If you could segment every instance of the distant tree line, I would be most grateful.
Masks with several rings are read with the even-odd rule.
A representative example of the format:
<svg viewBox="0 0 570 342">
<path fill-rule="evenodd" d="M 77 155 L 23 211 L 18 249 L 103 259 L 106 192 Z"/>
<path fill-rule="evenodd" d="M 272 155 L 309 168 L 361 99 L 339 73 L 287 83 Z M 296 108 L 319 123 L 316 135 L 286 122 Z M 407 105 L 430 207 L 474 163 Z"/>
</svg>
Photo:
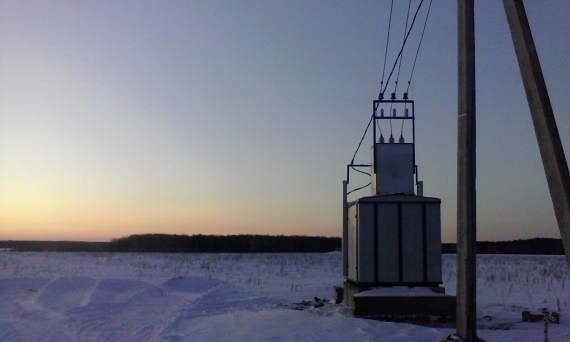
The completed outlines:
<svg viewBox="0 0 570 342">
<path fill-rule="evenodd" d="M 212 252 L 242 253 L 273 252 L 329 252 L 341 249 L 341 239 L 337 237 L 281 236 L 257 235 L 236 235 L 226 236 L 204 235 L 192 235 L 143 234 L 114 239 L 110 242 L 51 241 L 0 241 L 0 250 L 27 251 L 87 252 L 140 252 L 189 253 Z M 525 254 L 564 255 L 564 250 L 560 239 L 542 238 L 535 239 L 493 242 L 483 241 L 477 242 L 477 254 Z M 443 243 L 441 253 L 450 254 L 456 253 L 456 243 Z"/>
<path fill-rule="evenodd" d="M 563 255 L 564 251 L 561 239 L 545 238 L 533 238 L 533 239 L 506 241 L 491 242 L 489 241 L 478 241 L 476 244 L 476 250 L 478 254 L 530 254 L 553 255 Z M 452 254 L 456 253 L 456 243 L 444 243 L 442 246 L 442 253 Z"/>
<path fill-rule="evenodd" d="M 341 249 L 341 239 L 337 237 L 290 236 L 250 235 L 230 235 L 226 236 L 206 235 L 195 235 L 191 236 L 185 235 L 147 234 L 143 235 L 133 235 L 126 237 L 112 240 L 110 244 L 110 251 L 119 252 L 166 252 L 189 253 L 214 252 L 240 253 L 297 252 L 329 252 Z"/>
<path fill-rule="evenodd" d="M 70 241 L 0 241 L 0 248 L 16 251 L 47 251 L 70 252 L 104 252 L 109 251 L 110 242 L 92 242 Z"/>
</svg>

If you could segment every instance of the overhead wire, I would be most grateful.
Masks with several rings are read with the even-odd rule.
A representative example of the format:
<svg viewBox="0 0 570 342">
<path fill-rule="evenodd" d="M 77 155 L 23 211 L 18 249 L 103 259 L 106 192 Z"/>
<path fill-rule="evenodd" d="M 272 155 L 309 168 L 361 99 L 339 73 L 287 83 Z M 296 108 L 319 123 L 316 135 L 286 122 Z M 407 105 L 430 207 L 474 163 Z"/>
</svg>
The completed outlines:
<svg viewBox="0 0 570 342">
<path fill-rule="evenodd" d="M 400 72 L 402 69 L 402 62 L 404 59 L 404 54 L 402 50 L 402 55 L 398 64 L 398 72 L 396 75 L 396 80 L 394 83 L 394 94 L 398 93 L 398 82 L 400 79 Z M 406 35 L 408 31 L 408 23 L 410 19 L 410 9 L 412 6 L 412 0 L 408 0 L 408 10 L 406 14 L 406 25 L 404 28 L 404 35 L 402 45 L 406 44 Z M 394 137 L 392 131 L 392 119 L 389 120 L 390 126 L 390 143 L 394 142 Z M 402 134 L 404 127 L 404 122 L 402 119 L 402 127 L 400 127 L 400 140 L 403 140 Z M 392 105 L 394 104 L 390 104 L 390 114 L 392 114 Z"/>
<path fill-rule="evenodd" d="M 411 4 L 412 0 L 409 0 L 408 5 L 406 16 L 406 18 L 403 41 L 403 45 L 405 44 L 405 40 L 407 35 L 408 26 L 410 15 Z M 398 70 L 394 87 L 394 94 L 398 93 L 397 92 L 398 85 L 399 79 L 403 58 L 403 53 L 402 51 L 402 55 L 399 61 Z M 403 126 L 404 120 L 400 120 L 402 121 L 401 125 L 400 140 L 398 141 L 402 142 L 403 140 Z M 392 134 L 392 120 L 388 120 L 390 121 L 391 134 L 391 138 L 393 139 Z"/>
<path fill-rule="evenodd" d="M 372 123 L 374 116 L 371 116 L 371 117 L 366 128 L 362 137 L 353 156 L 351 161 L 351 165 L 354 164 L 354 160 L 365 137 L 369 128 L 371 123 Z"/>
<path fill-rule="evenodd" d="M 394 1 L 392 0 L 391 2 L 389 20 L 386 43 L 385 53 L 383 67 L 381 86 L 381 92 L 379 97 L 383 94 L 386 88 L 382 88 L 384 81 L 389 43 L 390 37 L 391 26 L 393 11 L 393 7 Z M 389 81 L 399 60 L 408 37 L 415 22 L 418 13 L 424 0 L 421 0 L 420 4 L 419 4 L 409 29 L 404 39 L 403 43 L 387 81 L 386 82 L 386 87 L 387 87 Z M 373 120 L 373 115 L 369 122 L 353 156 L 350 164 L 354 164 L 354 160 L 366 135 L 367 132 Z M 390 124 L 391 138 L 392 136 L 392 125 L 390 119 Z M 382 138 L 382 134 L 381 127 L 377 123 L 380 132 Z M 408 22 L 408 19 L 405 21 Z"/>
<path fill-rule="evenodd" d="M 367 172 L 360 170 L 354 166 L 351 166 L 351 168 L 357 172 L 361 173 L 368 176 L 371 176 L 371 174 Z"/>
<path fill-rule="evenodd" d="M 354 160 L 357 154 L 366 135 L 371 123 L 372 123 L 374 116 L 372 115 L 368 123 L 363 135 L 360 140 L 358 145 L 356 151 L 355 151 L 350 164 L 351 168 L 356 171 L 364 174 L 368 176 L 371 176 L 371 174 L 358 169 L 357 168 L 353 166 L 354 162 Z M 367 187 L 372 183 L 370 181 L 367 185 L 357 188 L 354 189 L 348 192 L 347 195 L 353 192 L 363 189 Z"/>
<path fill-rule="evenodd" d="M 415 23 L 417 16 L 422 5 L 424 0 L 421 0 L 416 11 L 412 20 L 412 22 L 399 52 L 387 80 L 381 93 L 382 94 L 384 93 L 389 83 L 391 77 L 403 52 L 403 50 Z"/>
<path fill-rule="evenodd" d="M 402 45 L 391 69 L 387 79 L 385 79 L 387 58 L 390 40 L 391 27 L 394 1 L 391 1 L 384 59 L 380 92 L 378 98 L 381 99 L 389 84 L 391 78 L 395 70 L 396 66 L 398 66 L 394 88 L 394 93 L 396 93 L 403 59 L 403 51 L 416 21 L 419 12 L 425 0 L 421 0 L 416 9 L 409 28 L 408 27 L 410 16 L 411 4 L 411 0 L 409 1 L 406 19 L 406 23 Z M 433 0 L 430 0 L 427 11 L 421 35 L 414 59 L 406 90 L 406 95 L 410 88 L 417 60 L 425 32 Z M 353 170 L 371 177 L 371 174 L 358 169 L 354 165 L 354 161 L 358 152 L 374 118 L 374 115 L 372 115 L 353 155 L 350 166 Z M 355 191 L 368 187 L 371 182 L 364 186 L 356 188 L 348 192 L 347 195 Z M 390 124 L 391 142 L 393 142 L 392 133 L 392 120 L 389 120 Z M 380 132 L 380 139 L 383 140 L 382 130 L 379 124 L 377 124 Z M 403 131 L 403 121 L 402 119 L 401 132 L 401 139 Z M 392 109 L 391 107 L 388 115 L 392 115 Z"/>
<path fill-rule="evenodd" d="M 407 87 L 406 92 L 407 93 L 409 89 L 413 75 L 415 69 L 416 63 L 419 53 L 423 39 L 425 32 L 425 31 L 429 17 L 430 12 L 432 3 L 433 0 L 430 0 L 427 11 L 426 16 L 423 27 L 420 39 L 416 53 L 414 60 Z"/>
<path fill-rule="evenodd" d="M 417 60 L 421 46 L 424 36 L 428 21 L 432 3 L 433 0 L 430 0 L 426 14 L 420 38 L 416 52 L 410 75 L 405 93 L 407 94 L 411 85 L 411 83 L 413 76 Z M 404 122 L 402 119 L 401 128 L 401 138 L 403 135 L 403 130 Z M 405 109 L 406 111 L 407 104 L 405 105 Z"/>
<path fill-rule="evenodd" d="M 381 83 L 380 87 L 381 93 L 380 92 L 378 96 L 379 100 L 381 98 L 383 93 L 382 90 L 384 82 L 385 73 L 387 60 L 388 51 L 390 38 L 391 26 L 393 12 L 393 8 L 394 0 L 392 0 L 391 3 L 390 7 L 390 11 L 388 25 L 387 35 L 385 47 L 385 52 L 383 66 Z M 383 140 L 383 136 L 381 127 L 379 123 L 380 122 L 376 122 L 376 125 L 380 133 L 380 139 Z"/>
<path fill-rule="evenodd" d="M 351 194 L 351 193 L 365 188 L 371 185 L 371 182 L 370 182 L 364 186 L 359 187 L 352 190 L 348 192 L 347 191 L 347 195 Z"/>
<path fill-rule="evenodd" d="M 403 40 L 404 38 L 403 44 L 405 44 L 405 41 L 407 33 L 408 27 L 410 10 L 411 6 L 411 1 L 413 0 L 409 0 L 408 5 L 404 33 L 404 35 Z M 397 91 L 398 83 L 402 64 L 403 58 L 403 53 L 402 51 L 402 55 L 399 61 L 398 70 L 395 83 L 394 89 L 394 93 L 398 92 Z"/>
<path fill-rule="evenodd" d="M 391 1 L 389 20 L 388 26 L 386 43 L 384 59 L 382 75 L 381 86 L 381 91 L 384 81 L 385 72 L 386 66 L 388 49 L 389 45 L 390 34 L 393 9 L 394 0 Z"/>
</svg>

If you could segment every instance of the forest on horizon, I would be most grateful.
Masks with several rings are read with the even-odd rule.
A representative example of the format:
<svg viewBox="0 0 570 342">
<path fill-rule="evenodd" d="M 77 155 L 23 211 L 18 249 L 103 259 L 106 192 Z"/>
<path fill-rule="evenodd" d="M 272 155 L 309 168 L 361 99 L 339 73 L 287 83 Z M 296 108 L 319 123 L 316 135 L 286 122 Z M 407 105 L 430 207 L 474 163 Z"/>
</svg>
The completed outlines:
<svg viewBox="0 0 570 342">
<path fill-rule="evenodd" d="M 56 241 L 18 241 L 12 240 L 0 241 L 0 249 L 14 251 L 43 251 L 66 252 L 144 252 L 167 253 L 214 253 L 218 252 L 229 253 L 318 253 L 340 251 L 342 247 L 341 237 L 249 235 L 230 235 L 226 236 L 214 235 L 190 235 L 152 234 L 141 234 L 114 239 L 108 242 Z M 547 238 L 536 238 L 532 239 L 507 241 L 477 241 L 477 254 L 528 254 L 563 255 L 564 251 L 561 239 Z M 442 254 L 454 254 L 456 250 L 456 243 L 442 243 Z"/>
</svg>

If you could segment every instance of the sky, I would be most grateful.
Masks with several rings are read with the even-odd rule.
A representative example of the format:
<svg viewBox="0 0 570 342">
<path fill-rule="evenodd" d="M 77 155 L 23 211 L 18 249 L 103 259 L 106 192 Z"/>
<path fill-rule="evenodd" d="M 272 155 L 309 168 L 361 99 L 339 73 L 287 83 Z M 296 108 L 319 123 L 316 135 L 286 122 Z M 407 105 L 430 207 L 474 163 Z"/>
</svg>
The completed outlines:
<svg viewBox="0 0 570 342">
<path fill-rule="evenodd" d="M 105 241 L 127 235 L 149 233 L 188 234 L 342 235 L 342 180 L 371 115 L 372 103 L 380 91 L 384 60 L 389 70 L 403 41 L 407 2 L 395 1 L 388 52 L 385 57 L 390 1 L 268 1 L 254 0 L 232 1 L 107 1 L 4 1 L 0 2 L 0 239 Z M 477 235 L 479 240 L 505 240 L 560 236 L 555 218 L 504 12 L 501 1 L 476 1 L 477 163 Z M 410 87 L 416 110 L 416 162 L 426 195 L 442 199 L 442 241 L 452 243 L 456 238 L 457 43 L 456 1 L 433 1 Z M 564 148 L 570 151 L 570 78 L 569 1 L 526 1 L 527 11 Z M 408 82 L 427 7 L 426 0 L 403 53 L 400 85 Z M 367 136 L 354 162 L 368 163 L 372 138 Z M 367 180 L 354 178 L 349 187 L 364 185 Z M 413 13 L 419 1 L 411 1 Z"/>
</svg>

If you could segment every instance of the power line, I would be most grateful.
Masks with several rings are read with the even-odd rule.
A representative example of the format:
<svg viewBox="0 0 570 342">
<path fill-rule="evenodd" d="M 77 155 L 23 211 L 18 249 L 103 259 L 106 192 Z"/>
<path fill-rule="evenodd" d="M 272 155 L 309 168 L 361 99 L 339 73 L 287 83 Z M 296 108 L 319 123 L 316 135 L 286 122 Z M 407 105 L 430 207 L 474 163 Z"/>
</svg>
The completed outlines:
<svg viewBox="0 0 570 342">
<path fill-rule="evenodd" d="M 348 195 L 354 192 L 365 188 L 371 185 L 371 182 L 370 182 L 364 186 L 356 188 L 348 192 L 347 191 L 347 195 Z"/>
<path fill-rule="evenodd" d="M 406 20 L 404 32 L 404 38 L 403 45 L 405 42 L 405 40 L 408 27 L 409 17 L 411 5 L 411 1 L 413 0 L 409 0 L 406 18 Z M 399 63 L 397 75 L 394 88 L 394 93 L 396 93 L 401 69 L 403 58 L 403 52 L 402 54 L 402 58 L 399 59 Z"/>
<path fill-rule="evenodd" d="M 366 135 L 371 123 L 372 123 L 374 116 L 371 116 L 370 120 L 359 143 L 355 152 L 352 158 L 351 163 L 352 164 L 354 164 L 354 160 L 359 149 Z"/>
<path fill-rule="evenodd" d="M 397 85 L 401 69 L 404 48 L 415 23 L 419 12 L 423 4 L 424 0 L 421 0 L 415 12 L 409 28 L 408 27 L 411 5 L 411 0 L 409 1 L 406 19 L 405 34 L 401 47 L 385 84 L 384 83 L 387 59 L 388 49 L 389 45 L 394 1 L 391 0 L 390 12 L 385 51 L 382 75 L 381 87 L 381 91 L 379 95 L 379 99 L 383 97 L 383 94 L 387 88 L 390 80 L 394 72 L 397 65 L 398 65 L 398 70 L 395 83 L 395 92 L 397 89 Z M 430 11 L 433 0 L 430 0 L 423 27 L 422 32 L 414 60 L 407 87 L 406 92 L 409 90 L 413 74 L 425 32 Z M 370 120 L 367 125 L 365 130 L 354 153 L 351 161 L 351 165 L 354 164 L 354 161 L 364 139 L 373 120 L 374 116 L 371 116 Z M 391 119 L 390 124 L 391 138 L 392 136 L 392 130 Z M 402 136 L 403 125 L 402 123 L 401 132 Z M 381 128 L 379 125 L 380 133 L 382 136 Z M 357 171 L 364 173 L 364 172 L 354 169 Z"/>
<path fill-rule="evenodd" d="M 381 91 L 384 82 L 385 70 L 386 69 L 387 55 L 389 44 L 392 17 L 393 9 L 393 0 L 391 2 L 389 21 L 389 23 L 387 33 L 387 37 L 385 51 L 383 67 L 381 85 Z"/>
<path fill-rule="evenodd" d="M 397 56 L 391 71 L 389 75 L 385 85 L 381 92 L 382 95 L 384 93 L 386 89 L 390 79 L 402 54 L 403 50 L 415 23 L 417 16 L 422 5 L 424 0 L 421 0 L 415 13 L 412 22 L 408 31 L 405 38 L 401 48 Z"/>
<path fill-rule="evenodd" d="M 406 93 L 408 92 L 414 72 L 417 59 L 423 39 L 429 16 L 432 3 L 432 0 L 430 0 L 423 27 L 422 32 L 418 46 L 414 60 L 411 72 L 406 91 Z"/>
</svg>

